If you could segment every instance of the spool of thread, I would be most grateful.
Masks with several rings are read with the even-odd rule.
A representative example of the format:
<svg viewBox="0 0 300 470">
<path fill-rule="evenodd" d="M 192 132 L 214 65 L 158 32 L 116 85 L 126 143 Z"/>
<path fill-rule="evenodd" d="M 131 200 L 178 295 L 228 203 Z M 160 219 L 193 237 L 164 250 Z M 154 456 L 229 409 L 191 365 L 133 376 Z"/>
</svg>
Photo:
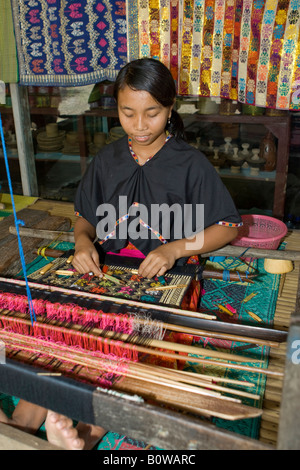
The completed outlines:
<svg viewBox="0 0 300 470">
<path fill-rule="evenodd" d="M 266 272 L 273 274 L 280 274 L 281 276 L 278 293 L 278 297 L 281 297 L 284 285 L 286 273 L 290 272 L 294 269 L 293 262 L 290 260 L 280 260 L 270 259 L 266 258 L 264 262 L 264 268 Z"/>
<path fill-rule="evenodd" d="M 264 268 L 266 272 L 273 274 L 284 274 L 290 272 L 294 269 L 292 260 L 284 260 L 270 259 L 266 258 L 264 262 Z"/>
</svg>

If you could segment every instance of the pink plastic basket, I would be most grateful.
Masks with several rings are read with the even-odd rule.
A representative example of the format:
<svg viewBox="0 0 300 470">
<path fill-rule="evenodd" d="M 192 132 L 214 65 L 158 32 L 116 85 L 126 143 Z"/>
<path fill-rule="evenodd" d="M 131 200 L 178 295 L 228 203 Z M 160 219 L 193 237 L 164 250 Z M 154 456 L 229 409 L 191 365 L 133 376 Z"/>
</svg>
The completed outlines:
<svg viewBox="0 0 300 470">
<path fill-rule="evenodd" d="M 262 215 L 247 214 L 241 216 L 243 222 L 243 226 L 239 228 L 239 234 L 231 243 L 233 246 L 254 247 L 265 249 L 277 249 L 281 240 L 287 233 L 287 226 L 280 220 L 268 216 Z"/>
</svg>

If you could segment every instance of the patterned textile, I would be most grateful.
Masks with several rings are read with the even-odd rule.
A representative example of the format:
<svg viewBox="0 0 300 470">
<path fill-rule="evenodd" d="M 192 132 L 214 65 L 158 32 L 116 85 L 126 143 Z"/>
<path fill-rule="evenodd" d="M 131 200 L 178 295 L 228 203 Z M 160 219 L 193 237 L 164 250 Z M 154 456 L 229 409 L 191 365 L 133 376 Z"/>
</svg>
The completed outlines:
<svg viewBox="0 0 300 470">
<path fill-rule="evenodd" d="M 219 319 L 232 323 L 242 323 L 254 326 L 263 326 L 272 327 L 276 304 L 280 275 L 268 274 L 264 269 L 264 259 L 258 260 L 246 260 L 260 272 L 259 277 L 255 284 L 235 283 L 216 280 L 204 279 L 202 285 L 201 307 L 214 311 Z M 254 400 L 249 398 L 243 399 L 243 403 L 252 406 L 262 408 L 266 380 L 266 376 L 248 371 L 235 371 L 218 367 L 205 366 L 205 372 L 227 378 L 234 378 L 252 383 L 255 385 L 247 390 L 260 396 L 260 400 Z M 243 349 L 243 356 L 249 355 L 263 361 L 260 368 L 268 368 L 269 347 L 256 346 L 246 349 L 246 344 L 209 338 L 200 338 L 199 345 L 210 349 L 222 348 L 233 353 Z M 240 420 L 233 422 L 213 417 L 212 422 L 220 427 L 255 439 L 259 439 L 260 418 Z M 249 267 L 237 258 L 227 258 L 223 261 L 218 262 L 211 261 L 207 264 L 217 269 L 225 269 L 246 271 Z M 191 362 L 186 369 L 199 373 L 203 371 L 202 367 Z M 218 311 L 218 305 L 227 307 L 228 313 Z M 258 317 L 253 318 L 252 313 Z M 257 322 L 259 317 L 262 322 Z"/>
<path fill-rule="evenodd" d="M 146 56 L 156 57 L 168 66 L 177 84 L 178 95 L 228 98 L 246 104 L 282 110 L 300 110 L 300 0 L 132 0 L 128 1 L 108 0 L 12 0 L 14 25 L 19 65 L 19 82 L 24 85 L 55 85 L 59 86 L 84 85 L 107 79 L 114 80 L 118 71 L 127 61 Z M 10 70 L 3 58 L 14 42 L 0 39 L 0 65 Z M 0 17 L 9 19 L 10 11 Z M 15 74 L 9 81 L 16 81 Z"/>
<path fill-rule="evenodd" d="M 246 260 L 260 272 L 259 279 L 255 284 L 247 284 L 240 282 L 228 282 L 220 280 L 204 279 L 202 283 L 200 307 L 213 311 L 220 319 L 230 323 L 241 322 L 255 326 L 272 326 L 276 305 L 280 276 L 267 273 L 264 269 L 264 260 Z M 216 366 L 207 365 L 203 366 L 193 362 L 191 355 L 190 361 L 185 364 L 176 364 L 186 370 L 201 373 L 217 375 L 221 377 L 242 380 L 252 383 L 254 387 L 244 388 L 245 390 L 259 395 L 261 399 L 255 400 L 248 398 L 242 398 L 245 404 L 261 408 L 265 389 L 266 375 L 251 372 L 226 369 Z M 258 365 L 250 361 L 250 356 L 263 361 L 260 368 L 267 368 L 269 347 L 252 346 L 248 344 L 204 337 L 198 337 L 195 341 L 200 346 L 209 349 L 221 349 L 235 353 L 242 350 L 245 357 L 249 353 L 249 365 Z M 100 450 L 131 450 L 154 449 L 151 444 L 133 440 L 113 432 L 108 432 L 96 448 Z M 211 421 L 219 427 L 251 438 L 258 439 L 259 435 L 260 418 L 231 421 L 213 417 Z M 218 269 L 246 271 L 249 267 L 239 259 L 227 258 L 223 260 L 213 259 L 207 262 L 208 266 Z M 0 393 L 0 407 L 10 416 L 19 400 Z M 191 344 L 192 336 L 180 334 L 180 342 L 177 333 L 171 333 L 169 340 L 187 344 Z M 31 266 L 32 270 L 38 269 L 51 260 L 51 258 L 46 261 L 40 255 Z M 61 241 L 55 248 L 66 250 L 71 248 L 73 244 Z M 231 314 L 219 312 L 218 305 L 230 307 Z M 249 315 L 249 310 L 263 321 L 259 322 Z M 43 425 L 39 433 L 39 437 L 45 438 L 45 431 Z M 166 367 L 174 367 L 167 358 L 164 358 Z"/>
<path fill-rule="evenodd" d="M 14 22 L 19 64 L 19 79 L 21 84 L 26 85 L 68 86 L 73 85 L 85 85 L 106 79 L 113 80 L 117 72 L 126 63 L 126 27 L 125 2 L 114 0 L 79 0 L 75 2 L 71 0 L 12 0 Z"/>
<path fill-rule="evenodd" d="M 128 32 L 128 60 L 145 56 L 151 56 L 159 59 L 169 67 L 178 85 L 178 95 L 199 95 L 205 97 L 219 97 L 232 99 L 247 104 L 276 109 L 300 109 L 299 91 L 300 87 L 300 0 L 170 0 L 134 0 L 129 2 L 127 22 Z"/>
</svg>

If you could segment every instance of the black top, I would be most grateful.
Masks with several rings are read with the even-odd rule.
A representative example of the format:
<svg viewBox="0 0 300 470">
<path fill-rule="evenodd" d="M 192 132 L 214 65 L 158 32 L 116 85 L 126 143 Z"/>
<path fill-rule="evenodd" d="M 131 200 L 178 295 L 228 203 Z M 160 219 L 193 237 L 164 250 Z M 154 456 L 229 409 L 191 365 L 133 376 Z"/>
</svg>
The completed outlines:
<svg viewBox="0 0 300 470">
<path fill-rule="evenodd" d="M 120 139 L 106 146 L 94 157 L 78 187 L 75 199 L 75 212 L 90 222 L 96 229 L 98 238 L 105 252 L 110 251 L 116 252 L 131 242 L 145 255 L 163 243 L 190 236 L 215 223 L 224 222 L 237 224 L 242 222 L 229 193 L 213 166 L 202 153 L 182 140 L 171 138 L 165 144 L 151 159 L 141 166 L 131 156 L 126 135 Z"/>
</svg>

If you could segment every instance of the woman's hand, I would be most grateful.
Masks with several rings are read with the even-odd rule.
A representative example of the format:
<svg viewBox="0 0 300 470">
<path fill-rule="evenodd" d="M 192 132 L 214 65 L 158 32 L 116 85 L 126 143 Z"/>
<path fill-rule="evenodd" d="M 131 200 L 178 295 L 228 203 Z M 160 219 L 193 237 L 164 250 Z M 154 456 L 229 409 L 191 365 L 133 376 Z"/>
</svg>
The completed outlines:
<svg viewBox="0 0 300 470">
<path fill-rule="evenodd" d="M 168 270 L 172 268 L 176 260 L 176 257 L 174 247 L 172 247 L 172 243 L 163 245 L 150 252 L 140 265 L 139 270 L 139 275 L 144 277 L 151 278 L 155 276 L 161 276 L 165 274 Z"/>
<path fill-rule="evenodd" d="M 102 276 L 102 272 L 100 268 L 99 257 L 97 250 L 92 242 L 87 242 L 77 246 L 75 244 L 75 250 L 74 257 L 72 263 L 74 267 L 78 272 L 83 274 L 91 272 L 97 276 Z"/>
<path fill-rule="evenodd" d="M 74 257 L 72 263 L 74 267 L 78 272 L 83 274 L 93 272 L 93 274 L 102 277 L 102 272 L 100 268 L 99 257 L 98 253 L 93 243 L 95 238 L 96 234 L 95 228 L 84 218 L 81 217 L 77 219 L 74 229 L 75 245 L 75 250 Z"/>
</svg>

